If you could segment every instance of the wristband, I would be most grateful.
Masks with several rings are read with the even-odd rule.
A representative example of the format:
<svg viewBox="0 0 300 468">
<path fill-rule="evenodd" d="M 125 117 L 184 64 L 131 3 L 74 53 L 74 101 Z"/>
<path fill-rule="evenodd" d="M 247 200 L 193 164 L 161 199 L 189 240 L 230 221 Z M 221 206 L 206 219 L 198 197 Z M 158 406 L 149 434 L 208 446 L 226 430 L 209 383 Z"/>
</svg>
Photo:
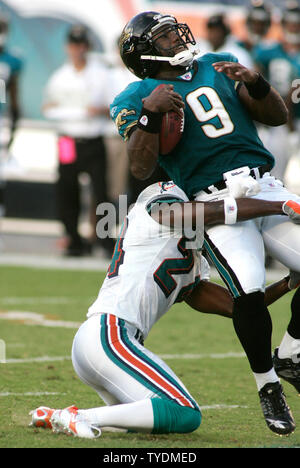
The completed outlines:
<svg viewBox="0 0 300 468">
<path fill-rule="evenodd" d="M 235 224 L 237 220 L 237 214 L 238 212 L 236 200 L 232 197 L 228 197 L 224 199 L 224 206 L 225 224 L 228 225 Z"/>
<path fill-rule="evenodd" d="M 163 114 L 159 112 L 154 112 L 147 109 L 146 110 L 143 106 L 137 125 L 138 127 L 146 132 L 155 134 L 156 133 L 160 133 Z"/>
<path fill-rule="evenodd" d="M 271 85 L 264 78 L 260 73 L 259 76 L 257 80 L 254 84 L 243 82 L 246 87 L 250 96 L 254 99 L 259 100 L 263 99 L 269 94 L 271 87 Z"/>
</svg>

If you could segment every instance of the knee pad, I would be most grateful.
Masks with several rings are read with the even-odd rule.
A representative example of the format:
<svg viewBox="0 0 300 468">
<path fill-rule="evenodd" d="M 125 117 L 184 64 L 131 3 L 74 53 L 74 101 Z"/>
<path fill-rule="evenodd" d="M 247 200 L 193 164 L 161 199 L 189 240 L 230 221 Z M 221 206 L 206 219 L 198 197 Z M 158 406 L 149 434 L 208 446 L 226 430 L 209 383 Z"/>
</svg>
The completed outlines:
<svg viewBox="0 0 300 468">
<path fill-rule="evenodd" d="M 200 425 L 202 417 L 199 408 L 193 408 L 182 406 L 173 401 L 159 398 L 151 399 L 154 416 L 154 427 L 152 433 L 155 434 L 180 433 L 187 433 L 195 431 Z"/>
</svg>

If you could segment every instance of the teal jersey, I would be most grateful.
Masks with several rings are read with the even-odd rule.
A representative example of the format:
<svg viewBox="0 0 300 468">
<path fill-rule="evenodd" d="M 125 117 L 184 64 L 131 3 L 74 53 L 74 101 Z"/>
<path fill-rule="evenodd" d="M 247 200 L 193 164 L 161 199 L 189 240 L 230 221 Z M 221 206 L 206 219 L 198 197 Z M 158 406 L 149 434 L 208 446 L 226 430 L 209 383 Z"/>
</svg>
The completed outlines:
<svg viewBox="0 0 300 468">
<path fill-rule="evenodd" d="M 284 48 L 281 43 L 273 43 L 273 44 L 257 46 L 255 50 L 254 60 L 260 68 L 265 76 L 273 87 L 280 93 L 283 98 L 286 98 L 290 92 L 292 86 L 292 82 L 296 79 L 299 79 L 300 73 L 300 52 L 293 54 L 287 52 Z M 294 104 L 294 114 L 296 118 L 300 118 L 300 104 Z"/>
<path fill-rule="evenodd" d="M 111 116 L 117 125 L 120 135 L 126 140 L 131 130 L 137 123 L 142 107 L 142 98 L 146 97 L 160 84 L 174 84 L 174 91 L 181 95 L 185 103 L 185 124 L 182 138 L 173 151 L 167 155 L 159 155 L 159 163 L 168 174 L 171 179 L 187 194 L 189 198 L 199 191 L 223 179 L 223 173 L 244 166 L 255 167 L 267 164 L 274 165 L 274 159 L 270 152 L 264 147 L 258 136 L 255 124 L 240 101 L 236 91 L 236 83 L 224 74 L 216 72 L 212 66 L 213 62 L 224 61 L 238 61 L 233 55 L 227 53 L 217 54 L 208 53 L 194 61 L 192 69 L 173 81 L 165 80 L 148 79 L 132 83 L 120 94 L 116 97 L 111 106 Z"/>
<path fill-rule="evenodd" d="M 6 82 L 4 83 L 9 83 L 10 79 L 21 71 L 23 64 L 22 60 L 19 58 L 13 55 L 4 49 L 0 53 L 0 78 L 4 80 Z"/>
<path fill-rule="evenodd" d="M 275 44 L 275 41 L 272 41 L 268 39 L 263 39 L 257 44 L 251 45 L 246 41 L 248 40 L 237 40 L 237 44 L 241 47 L 245 49 L 251 56 L 252 59 L 254 60 L 256 56 L 257 50 L 263 47 L 269 48 Z"/>
<path fill-rule="evenodd" d="M 16 76 L 21 70 L 23 64 L 21 60 L 4 49 L 0 53 L 0 78 L 5 84 L 6 88 L 8 87 L 12 77 Z M 2 104 L 0 104 L 0 113 L 2 110 Z"/>
</svg>

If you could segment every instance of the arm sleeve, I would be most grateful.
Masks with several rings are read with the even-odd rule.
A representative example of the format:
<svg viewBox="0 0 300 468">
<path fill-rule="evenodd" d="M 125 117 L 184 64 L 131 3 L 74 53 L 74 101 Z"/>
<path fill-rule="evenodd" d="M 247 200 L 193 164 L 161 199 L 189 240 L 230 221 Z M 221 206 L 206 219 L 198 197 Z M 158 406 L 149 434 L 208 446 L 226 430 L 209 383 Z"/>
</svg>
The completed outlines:
<svg viewBox="0 0 300 468">
<path fill-rule="evenodd" d="M 120 94 L 116 97 L 110 107 L 110 113 L 112 120 L 115 122 L 118 132 L 125 142 L 129 139 L 130 132 L 137 124 L 138 120 L 142 107 L 142 98 L 139 93 L 136 83 L 132 83 Z"/>
</svg>

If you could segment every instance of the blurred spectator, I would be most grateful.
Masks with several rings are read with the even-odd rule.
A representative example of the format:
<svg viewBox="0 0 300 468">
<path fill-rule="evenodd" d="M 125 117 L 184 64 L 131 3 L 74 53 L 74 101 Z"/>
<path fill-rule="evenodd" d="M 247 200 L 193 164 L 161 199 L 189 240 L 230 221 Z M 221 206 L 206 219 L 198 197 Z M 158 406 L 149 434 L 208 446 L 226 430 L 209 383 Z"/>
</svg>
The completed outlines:
<svg viewBox="0 0 300 468">
<path fill-rule="evenodd" d="M 0 12 L 0 78 L 5 83 L 6 95 L 8 103 L 7 111 L 10 122 L 10 139 L 6 142 L 8 147 L 10 146 L 13 140 L 16 126 L 20 114 L 19 93 L 19 79 L 23 64 L 20 58 L 19 58 L 13 54 L 7 49 L 6 44 L 9 31 L 9 19 L 4 13 Z M 0 104 L 1 116 L 2 117 L 6 114 L 5 109 L 3 104 Z"/>
<path fill-rule="evenodd" d="M 2 170 L 7 156 L 7 152 L 12 144 L 18 119 L 20 114 L 19 95 L 19 78 L 23 64 L 20 58 L 11 53 L 6 46 L 9 30 L 9 19 L 4 13 L 0 11 L 0 69 L 1 91 L 0 114 L 1 123 L 0 132 L 0 218 L 4 213 L 4 182 Z M 3 120 L 8 118 L 9 133 L 6 132 L 7 124 Z"/>
<path fill-rule="evenodd" d="M 231 30 L 223 14 L 218 14 L 210 17 L 207 21 L 207 41 L 200 41 L 198 44 L 200 54 L 202 55 L 209 52 L 219 53 L 224 52 L 229 52 L 236 56 L 239 62 L 247 68 L 253 68 L 253 62 L 249 53 L 237 43 L 237 39 L 231 34 Z"/>
<path fill-rule="evenodd" d="M 88 30 L 83 25 L 73 25 L 67 36 L 66 52 L 69 60 L 51 76 L 46 87 L 44 104 L 43 109 L 45 117 L 55 120 L 58 136 L 59 177 L 57 182 L 59 215 L 68 237 L 68 243 L 65 254 L 69 256 L 77 256 L 91 253 L 92 242 L 82 238 L 78 230 L 81 200 L 80 193 L 79 174 L 83 172 L 89 174 L 93 191 L 93 199 L 95 203 L 90 210 L 94 211 L 99 203 L 108 201 L 107 188 L 107 157 L 104 139 L 109 114 L 110 80 L 107 69 L 98 59 L 91 57 L 89 53 L 91 46 Z M 110 256 L 113 245 L 112 239 L 98 239 L 94 237 Z"/>
<path fill-rule="evenodd" d="M 300 74 L 300 6 L 298 2 L 293 1 L 287 3 L 282 15 L 283 41 L 271 44 L 265 44 L 257 45 L 254 56 L 255 62 L 260 70 L 286 101 L 290 111 L 290 120 L 288 124 L 280 127 L 274 127 L 270 129 L 264 142 L 270 151 L 274 154 L 276 161 L 275 169 L 273 171 L 273 175 L 283 181 L 289 160 L 295 150 L 299 151 L 300 117 L 300 104 L 293 104 L 291 100 L 292 84 L 294 80 L 299 78 Z"/>
<path fill-rule="evenodd" d="M 265 0 L 252 0 L 247 12 L 246 20 L 247 38 L 238 42 L 238 44 L 245 48 L 251 55 L 254 48 L 265 41 L 271 26 L 272 19 L 270 6 L 263 1 Z"/>
<path fill-rule="evenodd" d="M 126 144 L 119 135 L 114 122 L 111 119 L 108 127 L 106 139 L 108 154 L 108 166 L 109 196 L 117 208 L 118 206 L 119 195 L 128 193 L 128 177 L 129 169 Z M 110 55 L 110 84 L 111 96 L 110 100 L 112 103 L 114 99 L 130 82 L 138 80 L 124 65 L 119 54 L 119 49 L 117 49 L 116 53 Z"/>
</svg>

